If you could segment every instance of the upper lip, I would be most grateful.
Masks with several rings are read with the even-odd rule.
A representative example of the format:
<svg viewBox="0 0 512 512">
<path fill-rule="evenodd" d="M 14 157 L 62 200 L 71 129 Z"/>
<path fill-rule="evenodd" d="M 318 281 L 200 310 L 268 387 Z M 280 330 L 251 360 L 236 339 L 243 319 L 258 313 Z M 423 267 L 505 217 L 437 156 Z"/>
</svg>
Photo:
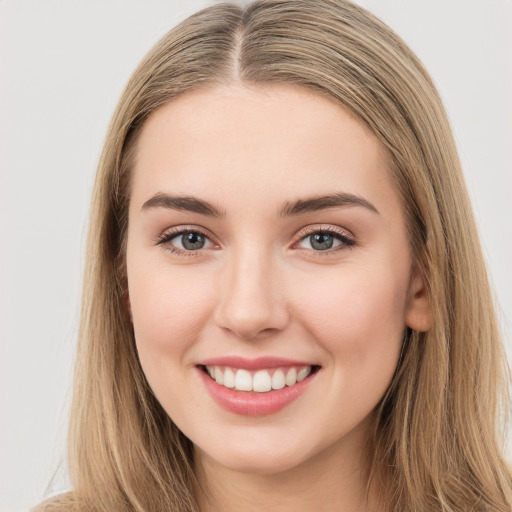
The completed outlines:
<svg viewBox="0 0 512 512">
<path fill-rule="evenodd" d="M 313 363 L 271 356 L 266 356 L 250 359 L 238 356 L 222 356 L 207 359 L 202 361 L 199 365 L 206 366 L 225 366 L 239 369 L 254 370 L 267 369 L 292 366 L 302 367 L 309 366 L 318 366 Z"/>
</svg>

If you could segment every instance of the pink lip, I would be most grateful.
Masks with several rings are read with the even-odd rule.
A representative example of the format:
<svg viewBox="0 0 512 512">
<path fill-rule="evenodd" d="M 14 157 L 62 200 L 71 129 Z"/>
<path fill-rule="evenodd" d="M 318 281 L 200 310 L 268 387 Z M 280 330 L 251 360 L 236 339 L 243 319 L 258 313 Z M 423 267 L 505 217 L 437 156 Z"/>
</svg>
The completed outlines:
<svg viewBox="0 0 512 512">
<path fill-rule="evenodd" d="M 222 366 L 250 370 L 270 369 L 275 368 L 291 366 L 303 367 L 312 365 L 313 363 L 268 356 L 252 359 L 248 359 L 237 356 L 225 356 L 223 357 L 212 358 L 203 361 L 199 364 L 206 366 Z"/>
<path fill-rule="evenodd" d="M 226 410 L 239 415 L 250 416 L 262 416 L 278 412 L 290 404 L 302 395 L 315 377 L 316 373 L 312 374 L 305 379 L 292 386 L 263 393 L 240 391 L 230 389 L 218 384 L 198 366 L 197 369 L 206 388 L 215 402 Z M 225 362 L 217 365 L 222 367 L 222 365 L 239 367 Z M 281 366 L 285 366 L 281 361 Z"/>
</svg>

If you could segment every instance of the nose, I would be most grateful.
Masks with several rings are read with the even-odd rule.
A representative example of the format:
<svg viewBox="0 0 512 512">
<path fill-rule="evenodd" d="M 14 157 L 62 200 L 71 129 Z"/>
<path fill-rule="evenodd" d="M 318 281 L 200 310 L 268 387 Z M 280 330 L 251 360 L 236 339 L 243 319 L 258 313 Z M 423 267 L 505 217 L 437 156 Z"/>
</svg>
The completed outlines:
<svg viewBox="0 0 512 512">
<path fill-rule="evenodd" d="M 250 250 L 246 249 L 239 254 L 227 259 L 222 275 L 219 290 L 219 299 L 214 316 L 216 324 L 223 329 L 229 331 L 238 337 L 247 340 L 256 340 L 276 333 L 284 329 L 289 321 L 289 313 L 283 290 L 282 278 L 275 264 L 270 257 L 257 250 Z"/>
</svg>

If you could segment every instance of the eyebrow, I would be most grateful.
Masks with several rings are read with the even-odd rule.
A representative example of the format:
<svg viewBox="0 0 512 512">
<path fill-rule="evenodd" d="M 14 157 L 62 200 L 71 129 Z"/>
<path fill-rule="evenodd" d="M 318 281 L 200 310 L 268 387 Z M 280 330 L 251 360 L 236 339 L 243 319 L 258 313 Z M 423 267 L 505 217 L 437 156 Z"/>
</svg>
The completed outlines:
<svg viewBox="0 0 512 512">
<path fill-rule="evenodd" d="M 143 204 L 142 211 L 160 207 L 171 209 L 188 211 L 198 213 L 206 216 L 219 218 L 225 216 L 225 211 L 206 201 L 190 196 L 174 196 L 160 192 L 153 196 Z"/>
<path fill-rule="evenodd" d="M 280 212 L 280 216 L 285 217 L 290 216 L 294 216 L 335 207 L 341 207 L 358 206 L 366 208 L 375 213 L 379 214 L 377 208 L 367 200 L 354 194 L 341 192 L 333 194 L 303 199 L 300 199 L 294 202 L 286 202 Z"/>
<path fill-rule="evenodd" d="M 363 207 L 375 213 L 379 213 L 375 206 L 364 198 L 348 193 L 342 193 L 333 194 L 302 199 L 297 200 L 293 202 L 285 202 L 279 213 L 280 217 L 285 217 L 296 216 L 312 212 L 319 211 L 330 208 L 356 206 Z M 180 210 L 193 212 L 210 217 L 221 218 L 226 215 L 226 211 L 207 201 L 190 196 L 173 196 L 162 192 L 158 192 L 143 204 L 142 211 L 161 207 L 176 210 Z"/>
</svg>

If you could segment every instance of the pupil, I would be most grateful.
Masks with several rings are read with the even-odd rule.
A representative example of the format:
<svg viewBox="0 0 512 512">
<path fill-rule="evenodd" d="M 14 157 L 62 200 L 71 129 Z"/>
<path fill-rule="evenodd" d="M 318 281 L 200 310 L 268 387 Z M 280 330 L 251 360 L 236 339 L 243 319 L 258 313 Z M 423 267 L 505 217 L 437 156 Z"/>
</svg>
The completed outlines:
<svg viewBox="0 0 512 512">
<path fill-rule="evenodd" d="M 182 236 L 182 243 L 184 248 L 190 250 L 196 250 L 200 249 L 204 246 L 205 242 L 203 236 L 197 233 L 187 233 Z"/>
<path fill-rule="evenodd" d="M 314 249 L 321 250 L 325 250 L 330 249 L 333 245 L 333 237 L 328 234 L 316 233 L 318 234 L 311 235 L 310 240 L 311 245 Z"/>
</svg>

